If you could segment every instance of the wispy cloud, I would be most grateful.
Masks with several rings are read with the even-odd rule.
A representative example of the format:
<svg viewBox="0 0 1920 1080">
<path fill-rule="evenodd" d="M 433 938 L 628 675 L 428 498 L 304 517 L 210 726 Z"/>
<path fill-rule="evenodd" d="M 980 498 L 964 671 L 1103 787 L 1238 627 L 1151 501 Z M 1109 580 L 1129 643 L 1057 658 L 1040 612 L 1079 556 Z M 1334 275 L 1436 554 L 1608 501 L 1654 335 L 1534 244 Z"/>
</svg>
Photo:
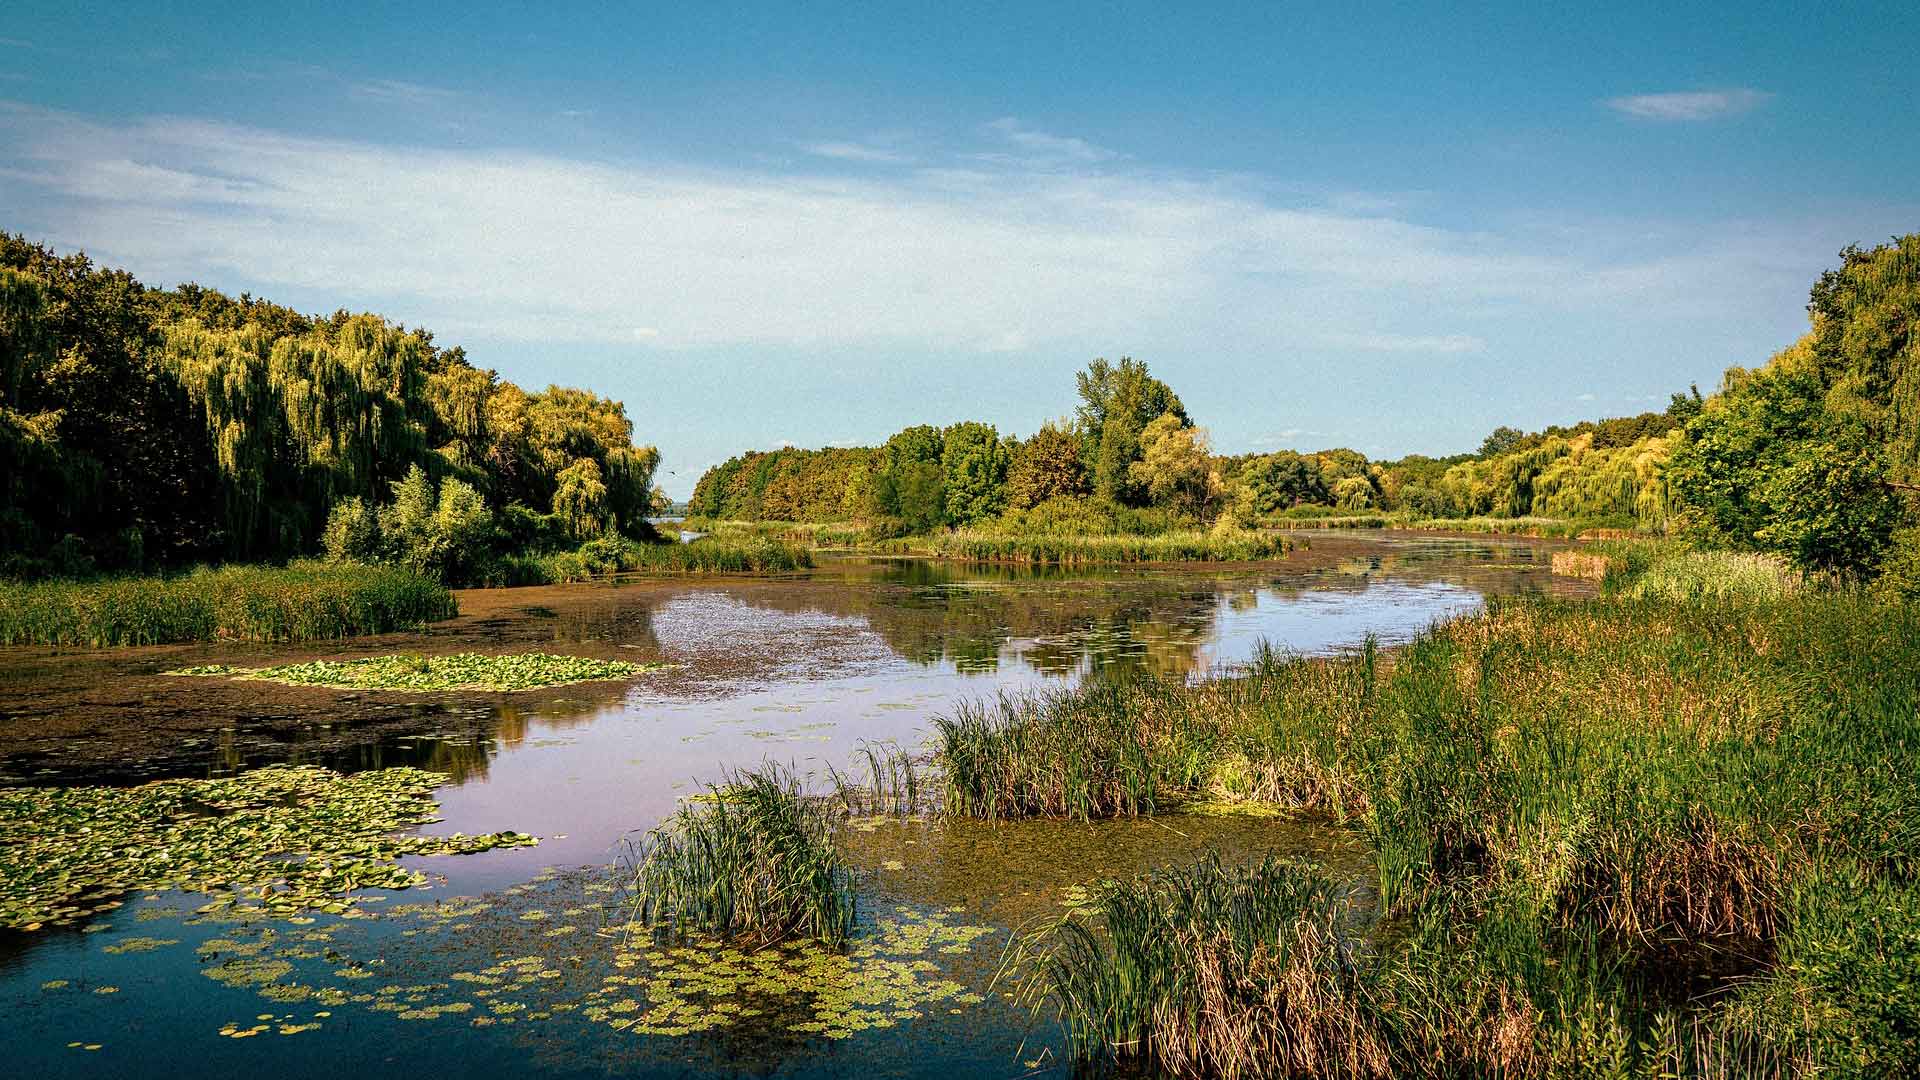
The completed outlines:
<svg viewBox="0 0 1920 1080">
<path fill-rule="evenodd" d="M 1066 169 L 1054 161 L 951 168 L 907 167 L 864 176 L 639 162 L 611 163 L 501 150 L 439 148 L 304 137 L 172 117 L 116 124 L 0 102 L 0 197 L 12 227 L 128 267 L 159 284 L 191 279 L 383 310 L 456 339 L 587 341 L 628 347 L 869 345 L 1075 356 L 1123 347 L 1164 352 L 1223 343 L 1236 350 L 1318 358 L 1379 353 L 1395 364 L 1480 351 L 1516 321 L 1573 317 L 1599 323 L 1751 310 L 1757 282 L 1803 289 L 1804 239 L 1744 226 L 1717 234 L 1688 223 L 1685 245 L 1651 223 L 1585 234 L 1520 226 L 1480 232 L 1278 203 L 1261 179 L 1179 175 L 1121 165 Z"/>
<path fill-rule="evenodd" d="M 806 153 L 829 159 L 878 164 L 907 164 L 915 160 L 911 155 L 895 150 L 857 142 L 836 141 L 806 144 L 801 147 Z"/>
<path fill-rule="evenodd" d="M 1327 342 L 1339 347 L 1366 351 L 1447 354 L 1459 354 L 1485 351 L 1488 343 L 1478 336 L 1463 334 L 1417 335 L 1370 332 L 1336 332 L 1325 335 Z"/>
<path fill-rule="evenodd" d="M 1745 113 L 1762 105 L 1772 97 L 1772 93 L 1750 88 L 1725 89 L 1641 94 L 1609 98 L 1604 101 L 1605 106 L 1621 114 L 1638 118 L 1667 121 L 1698 121 Z"/>
<path fill-rule="evenodd" d="M 985 126 L 989 133 L 1012 144 L 1028 154 L 1040 158 L 1087 164 L 1111 161 L 1121 156 L 1116 152 L 1079 138 L 1053 134 L 1025 126 L 1016 118 L 1006 117 L 993 121 Z"/>
<path fill-rule="evenodd" d="M 446 103 L 458 97 L 457 91 L 408 81 L 389 79 L 374 79 L 354 82 L 349 85 L 349 91 L 353 96 L 376 101 L 417 106 Z"/>
</svg>

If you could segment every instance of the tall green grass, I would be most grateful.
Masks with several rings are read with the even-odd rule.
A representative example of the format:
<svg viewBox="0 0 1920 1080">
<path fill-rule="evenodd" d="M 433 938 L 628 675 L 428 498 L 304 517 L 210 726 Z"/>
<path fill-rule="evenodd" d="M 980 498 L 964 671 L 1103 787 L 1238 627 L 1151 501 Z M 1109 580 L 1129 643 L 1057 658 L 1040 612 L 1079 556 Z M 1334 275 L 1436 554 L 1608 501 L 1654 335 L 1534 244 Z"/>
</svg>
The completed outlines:
<svg viewBox="0 0 1920 1080">
<path fill-rule="evenodd" d="M 657 934 L 681 937 L 697 935 L 767 945 L 800 935 L 836 946 L 845 942 L 853 924 L 855 904 L 852 876 L 833 843 L 838 814 L 830 802 L 806 796 L 797 778 L 776 765 L 730 774 L 704 796 L 688 802 L 640 844 L 632 885 L 635 922 Z"/>
<path fill-rule="evenodd" d="M 1050 565 L 1198 562 L 1249 562 L 1280 558 L 1290 550 L 1290 542 L 1276 534 L 1249 530 L 1175 532 L 1156 535 L 1012 535 L 972 530 L 958 530 L 929 537 L 927 547 L 934 555 L 977 562 Z"/>
<path fill-rule="evenodd" d="M 1371 841 L 1380 910 L 1368 1021 L 1399 1075 L 1744 1075 L 1748 1074 L 1900 1075 L 1920 1062 L 1920 756 L 1920 608 L 1805 590 L 1766 597 L 1509 601 L 1438 627 L 1386 660 L 1366 652 L 1321 661 L 1266 654 L 1240 675 L 1191 686 L 1147 680 L 1080 690 L 949 722 L 939 752 L 950 813 L 1083 816 L 1135 813 L 1190 797 L 1238 798 L 1330 812 Z M 1244 992 L 1258 1002 L 1295 984 L 1277 968 Z M 1208 1060 L 1196 1048 L 1161 1065 Z M 1231 1045 L 1206 1051 L 1233 1061 Z"/>
<path fill-rule="evenodd" d="M 493 586 L 507 586 L 573 583 L 629 572 L 670 574 L 768 573 L 791 572 L 815 565 L 810 551 L 804 547 L 760 536 L 744 535 L 728 537 L 702 537 L 687 543 L 649 544 L 618 538 L 590 541 L 576 550 L 549 555 L 510 557 L 498 563 L 486 583 Z"/>
<path fill-rule="evenodd" d="M 252 641 L 302 641 L 387 632 L 458 614 L 449 590 L 430 578 L 400 567 L 299 561 L 284 568 L 246 566 L 208 569 L 170 578 L 127 578 L 80 582 L 0 583 L 0 644 L 111 647 L 230 639 Z"/>
<path fill-rule="evenodd" d="M 1179 1076 L 1381 1077 L 1387 1075 L 1389 1054 L 1372 1007 L 1373 988 L 1352 929 L 1345 889 L 1312 864 L 1274 859 L 1246 867 L 1228 867 L 1215 855 L 1191 866 L 1098 885 L 1091 891 L 1090 916 L 1064 920 L 1027 987 L 1040 990 L 1055 1004 L 1071 1057 L 1084 1061 L 1137 1060 Z"/>
</svg>

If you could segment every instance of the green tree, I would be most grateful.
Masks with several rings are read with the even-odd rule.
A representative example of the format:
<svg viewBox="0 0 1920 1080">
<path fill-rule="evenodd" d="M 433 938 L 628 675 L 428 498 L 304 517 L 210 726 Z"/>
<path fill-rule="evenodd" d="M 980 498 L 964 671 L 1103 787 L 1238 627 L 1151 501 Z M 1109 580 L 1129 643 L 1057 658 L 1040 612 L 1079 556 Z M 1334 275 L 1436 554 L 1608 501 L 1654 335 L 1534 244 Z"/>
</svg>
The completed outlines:
<svg viewBox="0 0 1920 1080">
<path fill-rule="evenodd" d="M 1238 512 L 1245 518 L 1257 518 L 1272 515 L 1302 504 L 1322 504 L 1330 501 L 1330 495 L 1317 460 L 1291 451 L 1280 451 L 1255 458 L 1241 468 L 1237 481 L 1236 501 Z"/>
<path fill-rule="evenodd" d="M 1005 509 L 1007 498 L 1006 481 L 1013 453 L 993 426 L 975 422 L 961 422 L 948 427 L 943 434 L 942 462 L 946 521 L 950 524 L 964 524 L 997 514 Z"/>
<path fill-rule="evenodd" d="M 1141 433 L 1142 458 L 1131 466 L 1131 478 L 1134 485 L 1145 492 L 1152 503 L 1183 513 L 1201 515 L 1207 511 L 1218 491 L 1219 481 L 1212 471 L 1206 433 L 1185 423 L 1181 417 L 1169 412 L 1150 423 Z"/>
<path fill-rule="evenodd" d="M 894 434 L 877 454 L 871 491 L 876 516 L 898 519 L 909 531 L 923 532 L 939 527 L 945 522 L 946 508 L 944 454 L 944 439 L 940 429 L 927 425 L 918 425 Z"/>
<path fill-rule="evenodd" d="M 1183 428 L 1192 424 L 1178 396 L 1164 383 L 1152 377 L 1145 363 L 1124 357 L 1115 365 L 1099 357 L 1075 377 L 1081 402 L 1077 415 L 1082 440 L 1083 460 L 1093 461 L 1093 492 L 1102 499 L 1136 506 L 1144 502 L 1148 494 L 1134 481 L 1132 466 L 1142 458 L 1141 436 L 1148 425 L 1163 415 L 1172 415 Z"/>
<path fill-rule="evenodd" d="M 1056 497 L 1077 497 L 1089 492 L 1087 473 L 1080 456 L 1080 441 L 1063 425 L 1050 422 L 1017 446 L 1007 476 L 1008 503 L 1013 509 L 1024 510 Z"/>
</svg>

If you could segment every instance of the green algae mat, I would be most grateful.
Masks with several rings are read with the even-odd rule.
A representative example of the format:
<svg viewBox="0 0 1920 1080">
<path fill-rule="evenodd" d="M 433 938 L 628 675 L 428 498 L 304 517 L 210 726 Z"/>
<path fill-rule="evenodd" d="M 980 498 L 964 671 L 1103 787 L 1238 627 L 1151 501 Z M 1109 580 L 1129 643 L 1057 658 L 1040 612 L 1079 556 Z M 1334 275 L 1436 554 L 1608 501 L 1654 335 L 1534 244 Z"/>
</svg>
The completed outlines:
<svg viewBox="0 0 1920 1080">
<path fill-rule="evenodd" d="M 170 889 L 211 895 L 210 907 L 291 916 L 305 912 L 350 913 L 357 889 L 407 889 L 425 882 L 425 874 L 397 866 L 400 856 L 456 854 L 537 843 L 535 838 L 512 832 L 445 836 L 393 835 L 399 831 L 437 820 L 433 790 L 445 778 L 416 768 L 395 768 L 345 775 L 314 766 L 265 767 L 228 779 L 163 781 L 130 788 L 93 787 L 0 789 L 0 927 L 28 930 L 66 923 L 119 906 L 119 896 L 134 890 Z"/>
<path fill-rule="evenodd" d="M 219 664 L 190 667 L 164 673 L 173 676 L 221 677 L 298 686 L 405 692 L 526 691 L 587 682 L 624 680 L 668 667 L 540 653 L 501 656 L 464 653 L 435 656 L 406 654 L 345 660 L 323 660 L 258 668 L 244 668 Z"/>
</svg>

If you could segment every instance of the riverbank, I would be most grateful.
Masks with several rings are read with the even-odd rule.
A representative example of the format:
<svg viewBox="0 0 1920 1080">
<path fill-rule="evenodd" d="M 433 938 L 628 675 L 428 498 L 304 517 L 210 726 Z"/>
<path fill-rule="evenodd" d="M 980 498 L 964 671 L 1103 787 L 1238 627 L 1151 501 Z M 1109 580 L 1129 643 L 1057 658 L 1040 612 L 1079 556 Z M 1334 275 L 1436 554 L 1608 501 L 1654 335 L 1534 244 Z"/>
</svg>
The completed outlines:
<svg viewBox="0 0 1920 1080">
<path fill-rule="evenodd" d="M 1366 1052 L 1322 1060 L 1314 1075 L 1668 1075 L 1894 1075 L 1920 1060 L 1912 986 L 1920 965 L 1920 612 L 1847 594 L 1801 592 L 1760 600 L 1508 601 L 1437 627 L 1384 663 L 1371 648 L 1330 660 L 1264 656 L 1239 676 L 1195 685 L 1140 679 L 954 712 L 939 725 L 948 810 L 977 817 L 1149 815 L 1198 798 L 1331 813 L 1356 825 L 1373 847 L 1380 913 L 1328 917 L 1326 889 L 1291 871 L 1194 870 L 1195 877 L 1114 883 L 1095 890 L 1094 903 L 1132 912 L 1124 927 L 1097 919 L 1049 942 L 1042 987 L 1083 1057 L 1137 1059 L 1191 1073 L 1221 1073 L 1262 1045 L 1283 1062 L 1336 1043 Z M 1290 955 L 1234 953 L 1249 910 L 1309 944 Z M 1129 956 L 1185 955 L 1188 970 L 1226 973 L 1224 984 L 1181 975 L 1129 983 Z M 1339 971 L 1315 966 L 1308 945 L 1348 957 Z M 1193 907 L 1195 893 L 1243 897 L 1244 903 Z M 1214 1021 L 1194 1028 L 1167 1019 L 1200 1014 Z"/>
</svg>

